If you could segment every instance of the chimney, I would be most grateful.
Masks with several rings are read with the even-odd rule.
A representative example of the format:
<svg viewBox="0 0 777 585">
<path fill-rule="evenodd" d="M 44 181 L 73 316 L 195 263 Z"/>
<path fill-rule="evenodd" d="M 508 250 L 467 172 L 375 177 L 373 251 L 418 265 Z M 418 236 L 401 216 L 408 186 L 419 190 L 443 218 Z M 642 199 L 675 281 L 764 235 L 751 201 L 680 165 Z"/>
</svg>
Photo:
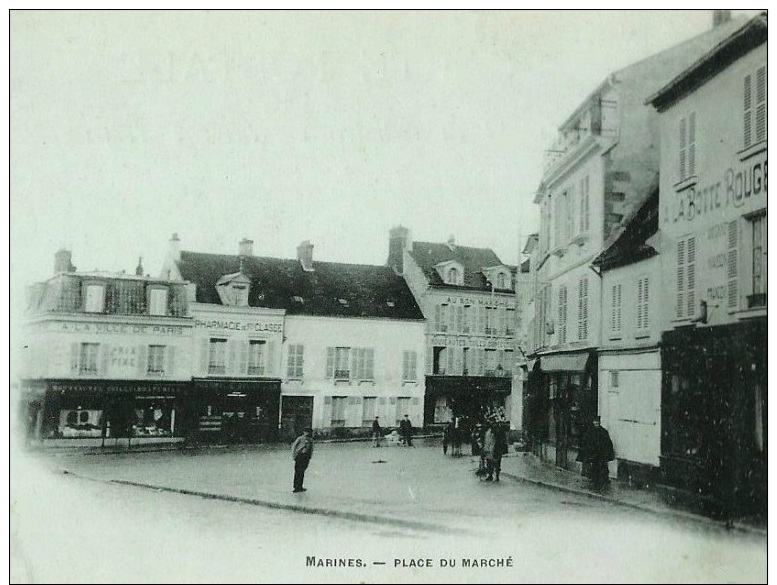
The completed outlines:
<svg viewBox="0 0 777 585">
<path fill-rule="evenodd" d="M 60 249 L 55 254 L 55 263 L 54 270 L 55 274 L 66 272 L 74 272 L 75 268 L 72 264 L 72 254 L 70 250 Z"/>
<path fill-rule="evenodd" d="M 169 242 L 169 251 L 168 251 L 170 258 L 173 262 L 179 262 L 181 258 L 180 245 L 180 240 L 177 233 L 173 233 L 171 238 Z"/>
<path fill-rule="evenodd" d="M 246 256 L 253 256 L 253 240 L 248 239 L 244 237 L 239 243 L 239 256 L 243 257 Z"/>
<path fill-rule="evenodd" d="M 454 235 L 450 235 L 447 241 L 447 245 L 452 251 L 455 250 L 455 239 Z"/>
<path fill-rule="evenodd" d="M 313 271 L 313 249 L 314 245 L 308 240 L 304 240 L 297 248 L 297 257 L 305 271 Z"/>
<path fill-rule="evenodd" d="M 143 270 L 142 261 L 142 257 L 143 256 L 139 257 L 138 264 L 135 270 L 135 275 L 138 276 L 143 276 L 144 268 Z"/>
<path fill-rule="evenodd" d="M 731 20 L 731 10 L 713 10 L 713 28 L 723 25 Z"/>
<path fill-rule="evenodd" d="M 404 264 L 404 251 L 409 249 L 410 241 L 410 233 L 408 229 L 400 225 L 391 228 L 389 236 L 389 253 L 387 263 L 397 274 L 403 274 Z"/>
</svg>

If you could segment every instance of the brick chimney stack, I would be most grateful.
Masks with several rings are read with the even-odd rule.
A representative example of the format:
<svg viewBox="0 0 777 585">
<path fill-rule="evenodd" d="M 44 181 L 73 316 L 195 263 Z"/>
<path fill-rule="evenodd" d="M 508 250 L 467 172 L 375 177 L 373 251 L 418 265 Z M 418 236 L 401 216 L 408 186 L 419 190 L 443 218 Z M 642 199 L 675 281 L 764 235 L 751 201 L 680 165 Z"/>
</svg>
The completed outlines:
<svg viewBox="0 0 777 585">
<path fill-rule="evenodd" d="M 713 10 L 713 28 L 723 25 L 731 20 L 731 10 Z"/>
<path fill-rule="evenodd" d="M 173 233 L 171 238 L 169 242 L 169 248 L 168 252 L 171 260 L 175 262 L 179 262 L 181 258 L 180 243 L 179 237 L 177 233 Z"/>
<path fill-rule="evenodd" d="M 404 251 L 409 249 L 410 241 L 410 230 L 400 225 L 391 228 L 389 235 L 389 252 L 387 264 L 398 274 L 403 274 L 404 266 Z"/>
<path fill-rule="evenodd" d="M 244 237 L 239 243 L 239 256 L 253 256 L 253 240 L 248 239 Z"/>
<path fill-rule="evenodd" d="M 73 272 L 77 269 L 72 264 L 72 252 L 63 248 L 59 250 L 55 253 L 55 260 L 54 273 L 57 274 L 65 272 Z"/>
<path fill-rule="evenodd" d="M 304 240 L 297 248 L 297 258 L 305 271 L 313 271 L 313 251 L 314 245 L 308 240 Z"/>
</svg>

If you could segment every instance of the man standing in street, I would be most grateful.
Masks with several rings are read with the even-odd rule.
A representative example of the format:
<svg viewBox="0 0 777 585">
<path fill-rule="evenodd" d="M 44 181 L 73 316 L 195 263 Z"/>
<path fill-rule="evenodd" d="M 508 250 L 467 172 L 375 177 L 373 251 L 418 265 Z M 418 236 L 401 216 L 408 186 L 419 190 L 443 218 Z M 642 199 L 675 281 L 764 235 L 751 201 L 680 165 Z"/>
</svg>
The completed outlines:
<svg viewBox="0 0 777 585">
<path fill-rule="evenodd" d="M 379 423 L 379 418 L 380 417 L 376 416 L 372 424 L 372 428 L 373 444 L 374 447 L 380 447 L 380 442 L 382 438 L 382 430 Z"/>
<path fill-rule="evenodd" d="M 400 433 L 403 441 L 406 446 L 412 446 L 412 437 L 413 429 L 412 424 L 407 414 L 405 414 L 403 419 L 400 423 Z"/>
<path fill-rule="evenodd" d="M 295 462 L 295 469 L 293 485 L 293 492 L 296 493 L 307 491 L 303 486 L 305 472 L 312 456 L 313 450 L 312 428 L 306 428 L 302 434 L 294 442 L 292 446 L 292 455 Z"/>
<path fill-rule="evenodd" d="M 614 452 L 613 445 L 608 432 L 601 426 L 600 417 L 596 416 L 593 420 L 592 424 L 582 438 L 578 461 L 582 461 L 584 474 L 587 470 L 593 488 L 598 490 L 605 487 L 609 482 L 608 462 L 614 460 Z"/>
</svg>

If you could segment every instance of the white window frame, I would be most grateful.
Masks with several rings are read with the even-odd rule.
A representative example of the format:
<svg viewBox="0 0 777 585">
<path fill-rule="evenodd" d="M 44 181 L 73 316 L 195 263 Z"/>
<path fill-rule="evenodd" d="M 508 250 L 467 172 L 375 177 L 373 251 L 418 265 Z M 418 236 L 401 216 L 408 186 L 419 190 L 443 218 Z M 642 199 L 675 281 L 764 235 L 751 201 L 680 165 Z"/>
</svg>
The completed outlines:
<svg viewBox="0 0 777 585">
<path fill-rule="evenodd" d="M 166 345 L 153 344 L 148 346 L 148 355 L 146 373 L 152 376 L 157 376 L 164 375 L 165 371 Z"/>
<path fill-rule="evenodd" d="M 84 311 L 88 313 L 103 313 L 105 310 L 105 301 L 106 285 L 101 283 L 87 283 L 85 288 L 84 305 Z"/>
<path fill-rule="evenodd" d="M 302 379 L 304 372 L 304 344 L 289 344 L 287 367 L 287 377 L 290 379 Z"/>
<path fill-rule="evenodd" d="M 417 382 L 417 351 L 403 351 L 403 382 Z"/>
<path fill-rule="evenodd" d="M 148 311 L 149 315 L 162 316 L 167 315 L 168 289 L 165 287 L 160 287 L 157 286 L 148 288 Z"/>
<path fill-rule="evenodd" d="M 226 375 L 227 350 L 228 340 L 225 338 L 209 338 L 208 353 L 208 374 L 215 375 Z"/>
<path fill-rule="evenodd" d="M 266 372 L 266 365 L 268 347 L 267 340 L 263 339 L 248 339 L 248 346 L 247 376 L 263 376 Z"/>
<path fill-rule="evenodd" d="M 99 361 L 100 343 L 85 342 L 80 344 L 79 353 L 79 364 L 78 371 L 80 375 L 97 375 L 99 372 Z"/>
</svg>

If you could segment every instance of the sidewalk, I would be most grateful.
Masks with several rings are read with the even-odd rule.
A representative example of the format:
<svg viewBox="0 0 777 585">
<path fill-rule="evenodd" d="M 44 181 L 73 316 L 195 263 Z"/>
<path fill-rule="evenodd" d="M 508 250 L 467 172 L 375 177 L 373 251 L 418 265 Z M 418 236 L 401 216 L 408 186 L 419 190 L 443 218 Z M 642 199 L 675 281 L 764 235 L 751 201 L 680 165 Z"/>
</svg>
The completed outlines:
<svg viewBox="0 0 777 585">
<path fill-rule="evenodd" d="M 590 487 L 587 479 L 575 473 L 561 469 L 541 461 L 532 453 L 512 453 L 503 459 L 502 466 L 503 474 L 519 480 L 554 489 L 601 500 L 655 514 L 712 523 L 724 526 L 724 522 L 715 520 L 667 501 L 666 497 L 655 488 L 638 488 L 613 480 L 605 490 L 597 491 Z M 767 526 L 766 519 L 748 519 L 734 523 L 733 528 L 742 531 L 763 535 L 767 535 Z"/>
</svg>

